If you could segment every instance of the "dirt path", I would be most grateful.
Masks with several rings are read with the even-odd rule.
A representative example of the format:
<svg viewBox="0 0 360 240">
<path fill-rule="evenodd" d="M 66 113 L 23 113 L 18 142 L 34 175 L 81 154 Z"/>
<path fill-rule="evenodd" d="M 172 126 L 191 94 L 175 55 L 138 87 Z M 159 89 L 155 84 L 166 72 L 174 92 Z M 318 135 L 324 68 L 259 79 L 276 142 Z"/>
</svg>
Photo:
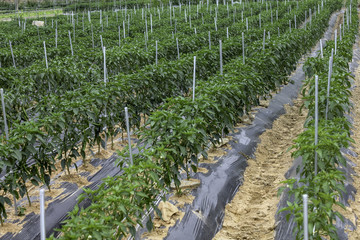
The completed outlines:
<svg viewBox="0 0 360 240">
<path fill-rule="evenodd" d="M 284 173 L 288 170 L 292 163 L 291 152 L 286 151 L 292 144 L 292 140 L 303 131 L 303 126 L 306 116 L 306 112 L 298 113 L 301 105 L 301 100 L 296 99 L 293 106 L 286 105 L 286 113 L 280 117 L 274 122 L 273 127 L 261 135 L 260 139 L 261 141 L 257 148 L 255 159 L 250 159 L 244 175 L 245 182 L 240 188 L 231 203 L 226 206 L 223 226 L 214 239 L 224 240 L 227 239 L 274 239 L 274 234 L 275 223 L 274 217 L 278 201 L 277 194 L 277 189 L 280 185 L 280 182 L 285 180 Z"/>
</svg>

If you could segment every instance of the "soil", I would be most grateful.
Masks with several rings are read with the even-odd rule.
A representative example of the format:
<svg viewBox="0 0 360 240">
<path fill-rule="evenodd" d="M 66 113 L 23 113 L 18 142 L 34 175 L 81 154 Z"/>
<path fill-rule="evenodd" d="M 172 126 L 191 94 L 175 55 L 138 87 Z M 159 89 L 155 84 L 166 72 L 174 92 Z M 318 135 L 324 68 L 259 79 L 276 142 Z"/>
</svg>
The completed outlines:
<svg viewBox="0 0 360 240">
<path fill-rule="evenodd" d="M 208 173 L 209 170 L 206 168 L 198 167 L 197 170 L 197 172 L 204 173 L 204 174 Z"/>
<path fill-rule="evenodd" d="M 246 169 L 244 176 L 244 183 L 239 189 L 232 202 L 227 205 L 225 211 L 225 216 L 222 229 L 217 234 L 214 239 L 224 240 L 227 239 L 274 239 L 274 234 L 275 222 L 274 218 L 278 201 L 277 194 L 277 189 L 285 179 L 284 175 L 291 165 L 293 161 L 291 157 L 291 151 L 287 151 L 292 144 L 297 135 L 303 131 L 303 126 L 307 113 L 303 110 L 300 114 L 301 99 L 296 99 L 293 106 L 286 105 L 286 114 L 282 115 L 273 123 L 273 127 L 262 134 L 260 138 L 260 143 L 255 154 L 255 158 L 247 160 L 249 165 Z"/>
<path fill-rule="evenodd" d="M 200 162 L 202 163 L 213 164 L 217 162 L 220 157 L 227 153 L 222 149 L 211 148 L 207 153 L 208 153 L 208 157 L 209 158 L 205 159 L 201 156 L 199 159 Z"/>
<path fill-rule="evenodd" d="M 157 214 L 153 220 L 154 228 L 150 233 L 148 232 L 143 234 L 141 238 L 149 240 L 162 240 L 167 236 L 169 228 L 173 226 L 182 219 L 185 213 L 182 210 L 186 204 L 191 204 L 195 197 L 191 195 L 190 190 L 185 190 L 179 195 L 174 192 L 173 191 L 169 201 L 159 203 L 159 209 L 162 214 L 162 220 Z"/>
</svg>

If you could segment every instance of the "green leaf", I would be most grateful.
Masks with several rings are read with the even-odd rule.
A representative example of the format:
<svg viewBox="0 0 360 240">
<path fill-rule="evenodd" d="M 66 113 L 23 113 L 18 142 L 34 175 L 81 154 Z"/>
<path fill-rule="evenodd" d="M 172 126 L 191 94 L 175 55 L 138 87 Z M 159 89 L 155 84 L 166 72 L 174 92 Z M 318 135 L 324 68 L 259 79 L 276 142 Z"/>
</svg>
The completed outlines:
<svg viewBox="0 0 360 240">
<path fill-rule="evenodd" d="M 149 232 L 153 229 L 153 223 L 150 217 L 149 218 L 149 219 L 146 223 L 146 227 Z"/>
<path fill-rule="evenodd" d="M 39 186 L 39 184 L 37 180 L 33 179 L 31 179 L 31 183 L 36 186 Z"/>
</svg>

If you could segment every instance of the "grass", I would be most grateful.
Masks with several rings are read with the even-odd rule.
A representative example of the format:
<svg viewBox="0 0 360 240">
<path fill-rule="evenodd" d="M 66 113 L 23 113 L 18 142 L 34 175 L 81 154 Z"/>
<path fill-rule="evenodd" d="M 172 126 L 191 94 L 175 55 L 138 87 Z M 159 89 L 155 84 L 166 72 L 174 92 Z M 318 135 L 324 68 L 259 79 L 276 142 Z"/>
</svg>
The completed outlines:
<svg viewBox="0 0 360 240">
<path fill-rule="evenodd" d="M 30 11 L 20 11 L 16 13 L 10 13 L 0 14 L 0 20 L 3 19 L 7 19 L 18 18 L 19 16 L 25 18 L 32 18 L 48 16 L 61 14 L 63 13 L 62 9 L 51 9 L 53 10 L 48 10 Z"/>
</svg>

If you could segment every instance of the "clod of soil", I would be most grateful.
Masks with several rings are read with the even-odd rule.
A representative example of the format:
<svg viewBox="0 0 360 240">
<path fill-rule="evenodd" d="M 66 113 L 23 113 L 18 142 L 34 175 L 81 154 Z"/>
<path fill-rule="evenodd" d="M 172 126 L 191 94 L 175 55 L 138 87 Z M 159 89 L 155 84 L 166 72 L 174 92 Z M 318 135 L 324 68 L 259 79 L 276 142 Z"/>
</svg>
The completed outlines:
<svg viewBox="0 0 360 240">
<path fill-rule="evenodd" d="M 189 180 L 184 179 L 186 180 L 181 180 L 181 182 L 179 188 L 182 189 L 190 189 L 198 187 L 200 184 L 200 180 L 196 179 L 187 179 Z M 171 185 L 171 189 L 175 189 L 175 186 L 172 182 Z"/>
<path fill-rule="evenodd" d="M 179 220 L 181 220 L 184 215 L 184 212 L 182 212 L 175 206 L 169 202 L 168 201 L 166 202 L 160 202 L 159 206 L 158 207 L 162 214 L 162 220 L 159 216 L 155 216 L 153 220 L 154 229 L 149 233 L 149 232 L 145 233 L 142 235 L 142 239 L 155 240 L 161 240 L 166 237 L 169 228 L 174 225 Z"/>
</svg>

